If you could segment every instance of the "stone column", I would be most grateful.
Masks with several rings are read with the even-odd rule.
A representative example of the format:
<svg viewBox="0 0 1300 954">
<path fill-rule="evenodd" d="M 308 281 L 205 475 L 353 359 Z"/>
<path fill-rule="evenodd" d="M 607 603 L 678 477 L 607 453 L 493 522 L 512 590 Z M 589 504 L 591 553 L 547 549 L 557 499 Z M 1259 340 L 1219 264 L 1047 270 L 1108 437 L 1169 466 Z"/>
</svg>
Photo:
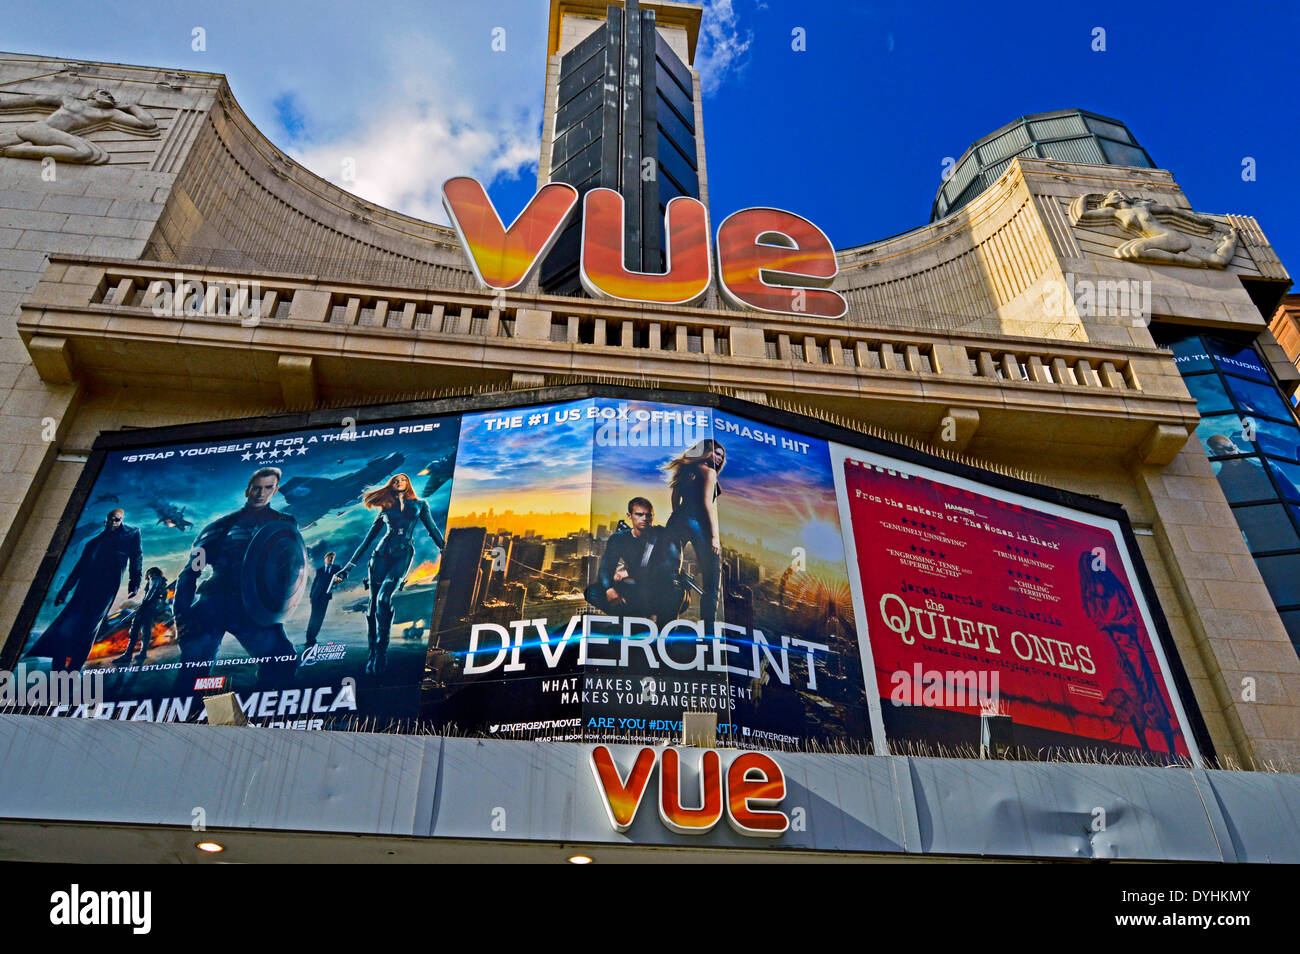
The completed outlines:
<svg viewBox="0 0 1300 954">
<path fill-rule="evenodd" d="M 1189 646 L 1178 646 L 1220 757 L 1236 755 L 1246 768 L 1270 765 L 1284 771 L 1300 771 L 1300 663 L 1208 461 L 1194 439 L 1164 469 L 1140 464 L 1134 468 L 1135 485 L 1154 517 L 1155 541 L 1169 576 L 1167 582 L 1155 581 L 1171 626 L 1191 636 L 1196 659 L 1189 659 Z"/>
</svg>

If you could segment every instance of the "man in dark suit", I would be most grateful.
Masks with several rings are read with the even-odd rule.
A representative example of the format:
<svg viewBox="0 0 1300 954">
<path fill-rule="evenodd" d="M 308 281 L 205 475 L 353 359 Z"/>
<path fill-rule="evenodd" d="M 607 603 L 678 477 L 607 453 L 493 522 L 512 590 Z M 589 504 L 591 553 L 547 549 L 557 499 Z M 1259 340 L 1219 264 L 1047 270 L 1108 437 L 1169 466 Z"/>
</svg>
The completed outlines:
<svg viewBox="0 0 1300 954">
<path fill-rule="evenodd" d="M 55 671 L 78 671 L 87 659 L 103 621 L 111 609 L 121 583 L 123 571 L 129 567 L 128 597 L 134 598 L 140 589 L 142 570 L 142 547 L 138 529 L 124 524 L 124 510 L 115 508 L 105 518 L 105 529 L 86 543 L 80 557 L 55 597 L 54 605 L 67 604 L 26 655 L 51 658 L 51 669 Z"/>
<path fill-rule="evenodd" d="M 649 499 L 637 497 L 628 502 L 627 521 L 620 521 L 615 531 L 609 538 L 594 581 L 583 593 L 590 604 L 615 616 L 653 617 L 661 624 L 676 617 L 683 603 L 683 593 L 677 581 L 677 571 L 680 566 L 680 551 L 664 533 L 664 528 L 654 525 L 654 511 Z"/>
<path fill-rule="evenodd" d="M 207 675 L 227 632 L 233 635 L 250 657 L 259 659 L 259 686 L 285 686 L 295 672 L 297 654 L 285 633 L 282 620 L 293 610 L 305 579 L 305 555 L 295 519 L 270 507 L 282 477 L 279 468 L 265 467 L 254 472 L 246 486 L 244 507 L 211 521 L 198 535 L 191 550 L 192 558 L 178 575 L 173 598 L 181 665 L 172 691 L 178 696 L 191 693 L 196 679 Z M 199 583 L 205 568 L 212 574 Z"/>
<path fill-rule="evenodd" d="M 332 551 L 325 554 L 323 565 L 317 568 L 311 587 L 309 595 L 311 611 L 305 637 L 304 652 L 316 644 L 318 634 L 322 626 L 329 603 L 332 597 L 331 583 L 342 568 L 334 563 L 336 554 Z"/>
</svg>

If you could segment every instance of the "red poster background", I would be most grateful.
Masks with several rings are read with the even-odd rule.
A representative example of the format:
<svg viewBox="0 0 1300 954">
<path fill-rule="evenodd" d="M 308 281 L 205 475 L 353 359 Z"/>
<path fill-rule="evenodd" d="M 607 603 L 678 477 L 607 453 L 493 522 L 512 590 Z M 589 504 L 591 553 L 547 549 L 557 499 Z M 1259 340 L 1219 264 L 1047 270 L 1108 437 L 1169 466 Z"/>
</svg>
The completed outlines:
<svg viewBox="0 0 1300 954">
<path fill-rule="evenodd" d="M 929 672 L 997 672 L 1000 708 L 1015 724 L 1072 736 L 1081 744 L 1091 741 L 1150 750 L 1187 756 L 1189 752 L 1114 537 L 1110 531 L 913 475 L 906 475 L 849 459 L 845 461 L 845 478 L 868 629 L 882 704 L 888 718 L 892 694 L 920 705 L 924 683 L 935 684 L 933 675 L 915 676 Z M 929 705 L 976 716 L 979 705 L 944 705 L 932 696 Z"/>
</svg>

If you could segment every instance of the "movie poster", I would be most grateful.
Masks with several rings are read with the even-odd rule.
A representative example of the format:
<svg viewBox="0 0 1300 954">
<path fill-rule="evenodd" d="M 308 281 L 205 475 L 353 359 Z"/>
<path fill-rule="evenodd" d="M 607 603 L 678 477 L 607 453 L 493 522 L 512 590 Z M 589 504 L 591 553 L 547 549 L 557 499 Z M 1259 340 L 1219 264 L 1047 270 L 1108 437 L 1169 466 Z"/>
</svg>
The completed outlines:
<svg viewBox="0 0 1300 954">
<path fill-rule="evenodd" d="M 978 745 L 981 713 L 1002 715 L 1025 747 L 1093 745 L 1184 756 L 1194 744 L 1116 523 L 712 408 L 602 397 L 455 415 L 315 428 L 107 451 L 24 642 L 19 661 L 29 669 L 102 674 L 102 702 L 54 708 L 55 715 L 147 721 L 202 721 L 205 695 L 230 691 L 255 725 L 304 729 L 434 730 L 499 738 L 640 742 L 680 741 L 684 711 L 714 714 L 719 744 L 758 748 L 880 750 L 886 741 Z"/>
<path fill-rule="evenodd" d="M 801 747 L 812 741 L 841 741 L 865 750 L 868 737 L 865 690 L 827 443 L 712 409 L 603 398 L 464 416 L 448 520 L 447 543 L 424 688 L 423 717 L 439 727 L 498 736 L 651 741 L 679 738 L 685 710 L 716 713 L 720 741 L 759 747 Z"/>
<path fill-rule="evenodd" d="M 20 660 L 26 667 L 103 673 L 104 700 L 91 711 L 56 711 L 56 715 L 155 721 L 203 721 L 203 695 L 233 691 L 253 724 L 311 729 L 342 727 L 383 728 L 414 717 L 434 599 L 460 420 L 452 416 L 359 426 L 351 425 L 108 453 L 28 636 Z"/>
<path fill-rule="evenodd" d="M 1186 718 L 1167 678 L 1168 665 L 1151 635 L 1151 624 L 1114 522 L 996 491 L 969 481 L 847 448 L 835 447 L 844 501 L 845 534 L 852 539 L 855 581 L 885 734 L 893 745 L 907 741 L 978 747 L 982 713 L 1010 719 L 1010 743 L 1036 750 L 1049 746 L 1137 750 L 1164 759 L 1189 756 Z"/>
</svg>

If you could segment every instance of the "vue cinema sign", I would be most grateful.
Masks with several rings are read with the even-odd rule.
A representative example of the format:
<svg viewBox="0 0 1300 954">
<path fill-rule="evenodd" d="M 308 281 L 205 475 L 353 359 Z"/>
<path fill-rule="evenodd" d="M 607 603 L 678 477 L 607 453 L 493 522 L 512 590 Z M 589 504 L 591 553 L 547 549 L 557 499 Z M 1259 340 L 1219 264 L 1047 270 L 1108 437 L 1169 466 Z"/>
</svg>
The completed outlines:
<svg viewBox="0 0 1300 954">
<path fill-rule="evenodd" d="M 840 318 L 848 311 L 845 298 L 828 288 L 839 270 L 832 245 L 826 235 L 812 222 L 791 212 L 770 208 L 749 208 L 731 214 L 719 225 L 716 239 L 717 275 L 721 294 L 731 307 L 768 313 Z M 689 305 L 699 301 L 708 290 L 712 275 L 708 212 L 699 200 L 678 196 L 669 201 L 665 213 L 666 267 L 663 273 L 639 272 L 626 268 L 624 238 L 624 199 L 615 189 L 591 189 L 583 200 L 580 276 L 584 289 L 594 297 L 626 302 Z M 548 183 L 538 191 L 507 229 L 478 180 L 459 176 L 443 184 L 443 202 L 479 282 L 492 291 L 508 291 L 522 286 L 548 253 L 574 213 L 578 200 L 578 190 L 565 183 Z"/>
<path fill-rule="evenodd" d="M 590 754 L 589 761 L 608 820 L 615 831 L 625 833 L 631 828 L 658 762 L 659 774 L 658 811 L 661 822 L 672 832 L 687 835 L 707 835 L 724 816 L 738 834 L 753 837 L 778 837 L 790 828 L 789 817 L 778 807 L 786 795 L 786 780 L 780 765 L 765 752 L 747 751 L 736 755 L 724 771 L 719 753 L 711 749 L 701 751 L 698 767 L 698 793 L 683 795 L 682 755 L 676 748 L 641 748 L 625 778 L 606 745 L 595 745 Z"/>
</svg>

